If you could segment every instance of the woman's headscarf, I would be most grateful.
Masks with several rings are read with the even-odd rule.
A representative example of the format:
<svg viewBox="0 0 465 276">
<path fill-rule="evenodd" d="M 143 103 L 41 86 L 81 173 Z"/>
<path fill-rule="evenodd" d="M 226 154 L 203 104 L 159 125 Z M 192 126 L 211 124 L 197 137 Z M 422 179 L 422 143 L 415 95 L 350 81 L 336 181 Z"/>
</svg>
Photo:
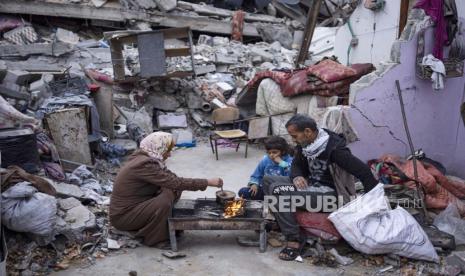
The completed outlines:
<svg viewBox="0 0 465 276">
<path fill-rule="evenodd" d="M 149 156 L 162 162 L 163 162 L 163 156 L 170 148 L 173 142 L 173 138 L 172 134 L 164 132 L 154 132 L 143 139 L 140 144 L 140 149 L 144 150 Z"/>
</svg>

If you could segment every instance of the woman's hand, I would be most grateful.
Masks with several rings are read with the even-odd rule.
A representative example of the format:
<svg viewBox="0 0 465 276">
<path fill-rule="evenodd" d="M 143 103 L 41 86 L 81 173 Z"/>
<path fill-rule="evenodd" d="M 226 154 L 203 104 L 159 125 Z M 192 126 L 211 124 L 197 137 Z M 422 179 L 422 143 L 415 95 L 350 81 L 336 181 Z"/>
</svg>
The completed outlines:
<svg viewBox="0 0 465 276">
<path fill-rule="evenodd" d="M 207 178 L 208 186 L 221 188 L 223 185 L 223 180 L 220 178 L 210 178 L 212 179 L 208 179 Z"/>
</svg>

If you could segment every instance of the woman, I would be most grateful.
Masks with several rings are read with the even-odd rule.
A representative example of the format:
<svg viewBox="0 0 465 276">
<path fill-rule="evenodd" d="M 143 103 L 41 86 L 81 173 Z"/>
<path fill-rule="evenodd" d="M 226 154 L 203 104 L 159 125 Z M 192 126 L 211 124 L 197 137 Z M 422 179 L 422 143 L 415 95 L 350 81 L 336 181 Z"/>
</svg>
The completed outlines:
<svg viewBox="0 0 465 276">
<path fill-rule="evenodd" d="M 110 204 L 110 222 L 115 228 L 125 231 L 137 231 L 136 236 L 144 238 L 144 245 L 153 246 L 168 239 L 168 218 L 171 214 L 173 204 L 180 196 L 182 190 L 205 190 L 207 186 L 222 187 L 223 183 L 221 178 L 205 179 L 194 179 L 178 177 L 166 168 L 164 162 L 170 155 L 171 150 L 175 144 L 171 134 L 163 132 L 154 132 L 142 140 L 140 144 L 140 149 L 133 154 L 128 161 L 120 170 L 116 178 Z"/>
</svg>

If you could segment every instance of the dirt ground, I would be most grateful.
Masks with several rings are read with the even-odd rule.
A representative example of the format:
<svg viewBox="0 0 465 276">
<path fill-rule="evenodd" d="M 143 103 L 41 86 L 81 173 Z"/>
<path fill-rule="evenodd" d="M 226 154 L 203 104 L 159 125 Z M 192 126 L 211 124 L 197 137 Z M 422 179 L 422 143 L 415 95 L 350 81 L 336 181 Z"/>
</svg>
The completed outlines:
<svg viewBox="0 0 465 276">
<path fill-rule="evenodd" d="M 167 259 L 160 254 L 164 251 L 155 248 L 143 247 L 126 250 L 119 250 L 88 267 L 80 267 L 76 264 L 67 270 L 53 273 L 52 275 L 126 275 L 131 271 L 137 271 L 137 275 L 246 275 L 250 274 L 263 275 L 373 275 L 382 267 L 366 266 L 361 265 L 363 261 L 362 257 L 350 266 L 334 268 L 313 265 L 306 258 L 303 263 L 293 262 L 285 262 L 278 259 L 279 248 L 273 248 L 269 246 L 265 253 L 260 253 L 257 247 L 240 247 L 235 240 L 238 235 L 253 237 L 257 235 L 254 231 L 186 231 L 183 236 L 178 242 L 179 250 L 187 255 L 185 258 L 175 260 Z M 264 154 L 264 150 L 256 147 L 249 147 L 249 155 L 247 159 L 243 158 L 245 149 L 242 145 L 237 154 L 234 149 L 226 148 L 220 148 L 220 160 L 216 161 L 208 144 L 201 144 L 194 148 L 176 150 L 172 155 L 167 164 L 169 168 L 180 176 L 189 177 L 222 177 L 224 181 L 224 189 L 237 192 L 239 188 L 247 184 L 248 179 L 258 162 Z M 204 192 L 184 192 L 183 198 L 214 197 L 216 189 L 209 188 Z"/>
</svg>

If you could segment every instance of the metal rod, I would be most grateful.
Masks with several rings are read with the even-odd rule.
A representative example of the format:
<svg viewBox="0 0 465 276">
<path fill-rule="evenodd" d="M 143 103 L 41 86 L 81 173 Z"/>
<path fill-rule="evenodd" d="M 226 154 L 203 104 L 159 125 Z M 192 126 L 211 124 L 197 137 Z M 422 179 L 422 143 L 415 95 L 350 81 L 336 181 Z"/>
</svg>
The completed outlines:
<svg viewBox="0 0 465 276">
<path fill-rule="evenodd" d="M 420 184 L 418 180 L 417 159 L 415 152 L 409 129 L 405 112 L 404 104 L 400 86 L 400 84 L 399 80 L 396 80 L 396 86 L 399 98 L 403 120 L 403 122 L 409 144 L 410 149 L 412 157 L 414 173 L 414 180 L 416 185 L 416 189 L 417 197 L 421 202 L 424 217 L 429 224 L 428 219 L 423 193 L 421 190 Z"/>
<path fill-rule="evenodd" d="M 303 64 L 308 55 L 309 48 L 310 46 L 314 31 L 316 26 L 322 0 L 313 0 L 310 7 L 309 7 L 306 24 L 305 26 L 304 35 L 297 59 L 296 60 L 296 65 Z"/>
</svg>

